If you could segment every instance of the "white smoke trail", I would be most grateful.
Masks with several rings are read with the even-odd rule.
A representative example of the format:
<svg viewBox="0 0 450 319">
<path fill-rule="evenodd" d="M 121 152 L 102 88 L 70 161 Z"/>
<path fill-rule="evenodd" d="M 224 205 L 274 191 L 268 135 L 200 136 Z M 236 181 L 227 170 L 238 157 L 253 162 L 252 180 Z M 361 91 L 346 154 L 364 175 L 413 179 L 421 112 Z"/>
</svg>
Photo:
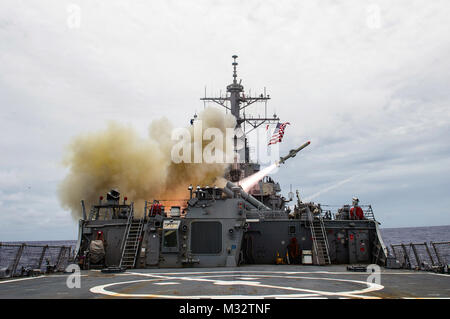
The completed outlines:
<svg viewBox="0 0 450 319">
<path fill-rule="evenodd" d="M 313 194 L 302 199 L 303 202 L 308 202 L 317 197 L 323 194 L 340 186 L 344 184 L 361 175 L 362 174 L 357 174 L 332 185 L 317 192 Z"/>
</svg>

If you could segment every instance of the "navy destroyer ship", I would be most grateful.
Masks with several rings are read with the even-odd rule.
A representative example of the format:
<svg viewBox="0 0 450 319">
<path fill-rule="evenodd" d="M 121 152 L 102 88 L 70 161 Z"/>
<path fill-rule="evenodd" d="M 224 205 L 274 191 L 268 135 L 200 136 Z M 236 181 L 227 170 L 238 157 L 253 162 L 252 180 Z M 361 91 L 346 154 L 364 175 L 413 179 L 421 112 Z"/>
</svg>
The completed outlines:
<svg viewBox="0 0 450 319">
<path fill-rule="evenodd" d="M 360 206 L 356 197 L 352 206 L 344 206 L 334 213 L 313 202 L 303 202 L 298 192 L 295 200 L 292 191 L 287 199 L 281 195 L 280 185 L 270 177 L 262 175 L 246 192 L 240 182 L 260 173 L 260 164 L 251 161 L 246 125 L 253 131 L 264 123 L 281 123 L 276 114 L 272 117 L 247 117 L 244 110 L 253 103 L 260 102 L 266 103 L 271 97 L 265 93 L 258 96 L 245 96 L 243 83 L 237 79 L 237 55 L 233 59 L 233 82 L 226 87 L 226 96 L 200 98 L 205 102 L 214 102 L 230 111 L 236 120 L 236 129 L 244 133 L 234 137 L 235 146 L 239 144 L 244 146 L 234 150 L 244 160 L 230 164 L 224 176 L 229 182 L 222 188 L 205 185 L 186 185 L 186 192 L 190 198 L 178 206 L 165 207 L 163 199 L 154 199 L 146 203 L 144 215 L 136 218 L 133 203 L 121 199 L 119 190 L 112 190 L 87 212 L 83 204 L 83 217 L 79 222 L 79 234 L 76 252 L 77 260 L 83 269 L 116 267 L 128 269 L 137 268 L 212 267 L 234 267 L 247 264 L 372 264 L 385 265 L 388 254 L 380 234 L 378 222 L 370 205 Z M 278 160 L 276 164 L 280 165 L 308 146 L 309 141 Z M 297 202 L 292 210 L 287 204 L 292 201 Z"/>
<path fill-rule="evenodd" d="M 300 193 L 291 191 L 286 198 L 282 196 L 280 185 L 257 163 L 251 161 L 247 125 L 253 130 L 265 123 L 279 124 L 278 116 L 249 118 L 243 110 L 257 102 L 267 103 L 270 97 L 264 93 L 254 97 L 245 94 L 242 82 L 237 80 L 237 56 L 233 56 L 233 81 L 227 88 L 227 96 L 203 97 L 201 101 L 216 103 L 230 112 L 236 120 L 236 127 L 245 133 L 235 137 L 235 152 L 244 160 L 231 163 L 223 174 L 227 181 L 223 188 L 212 185 L 192 185 L 186 180 L 186 198 L 173 206 L 162 198 L 148 199 L 143 212 L 135 211 L 135 204 L 114 188 L 105 195 L 99 194 L 99 202 L 87 208 L 81 199 L 82 217 L 79 221 L 76 250 L 67 267 L 61 263 L 66 248 L 44 247 L 38 258 L 38 274 L 47 251 L 54 249 L 58 256 L 56 265 L 47 265 L 47 274 L 34 277 L 33 272 L 26 278 L 13 278 L 22 252 L 28 246 L 21 244 L 8 277 L 0 280 L 0 298 L 164 298 L 181 299 L 182 307 L 169 307 L 168 312 L 178 313 L 198 310 L 190 299 L 342 298 L 363 299 L 386 298 L 449 298 L 450 275 L 402 269 L 395 257 L 389 256 L 380 233 L 379 224 L 370 205 L 360 205 L 355 197 L 351 205 L 344 205 L 332 212 L 328 206 L 302 200 Z M 211 307 L 208 314 L 250 313 L 249 303 L 234 301 L 219 307 Z M 297 160 L 296 155 L 308 151 L 309 141 L 278 159 L 274 164 L 281 167 L 288 160 Z M 62 268 L 66 273 L 48 271 Z M 246 182 L 250 177 L 253 181 L 249 186 Z"/>
</svg>

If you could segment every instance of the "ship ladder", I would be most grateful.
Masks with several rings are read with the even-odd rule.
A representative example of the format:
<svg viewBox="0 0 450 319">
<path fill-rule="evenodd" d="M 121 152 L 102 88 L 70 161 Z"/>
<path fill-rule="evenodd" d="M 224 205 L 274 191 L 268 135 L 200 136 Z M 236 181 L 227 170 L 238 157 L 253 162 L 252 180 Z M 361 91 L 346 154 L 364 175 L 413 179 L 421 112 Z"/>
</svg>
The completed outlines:
<svg viewBox="0 0 450 319">
<path fill-rule="evenodd" d="M 308 207 L 308 214 L 312 240 L 313 246 L 313 250 L 315 258 L 314 263 L 318 265 L 322 265 L 331 264 L 331 261 L 329 255 L 328 241 L 325 227 L 324 226 L 322 218 L 314 218 L 311 212 Z"/>
<path fill-rule="evenodd" d="M 128 223 L 127 232 L 125 238 L 125 243 L 123 247 L 122 255 L 119 267 L 122 268 L 135 268 L 136 259 L 138 251 L 144 223 L 143 219 L 139 219 L 135 220 L 131 218 Z"/>
<path fill-rule="evenodd" d="M 374 221 L 375 224 L 376 234 L 373 244 L 372 257 L 372 263 L 377 264 L 381 266 L 385 266 L 386 264 L 388 253 L 387 247 L 385 245 L 382 239 L 380 230 L 377 221 Z"/>
<path fill-rule="evenodd" d="M 91 207 L 91 209 L 89 215 L 88 220 L 94 220 L 97 218 L 95 218 L 97 214 L 97 209 L 95 207 Z"/>
</svg>

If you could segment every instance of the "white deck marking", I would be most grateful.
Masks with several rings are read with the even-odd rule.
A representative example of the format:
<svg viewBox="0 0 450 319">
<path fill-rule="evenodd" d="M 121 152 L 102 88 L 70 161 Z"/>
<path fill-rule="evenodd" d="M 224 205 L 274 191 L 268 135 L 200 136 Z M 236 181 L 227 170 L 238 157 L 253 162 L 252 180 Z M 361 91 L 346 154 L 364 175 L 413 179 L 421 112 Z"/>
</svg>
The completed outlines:
<svg viewBox="0 0 450 319">
<path fill-rule="evenodd" d="M 247 298 L 310 298 L 337 296 L 352 298 L 377 299 L 379 297 L 366 296 L 362 294 L 383 289 L 384 286 L 373 283 L 363 281 L 344 279 L 296 276 L 286 276 L 293 274 L 317 274 L 317 272 L 288 272 L 264 271 L 265 275 L 258 275 L 257 277 L 271 278 L 298 279 L 320 280 L 346 282 L 360 284 L 368 287 L 363 289 L 348 291 L 333 292 L 291 287 L 263 284 L 253 281 L 226 281 L 218 279 L 208 279 L 214 277 L 240 277 L 244 275 L 243 271 L 223 271 L 224 275 L 208 276 L 199 276 L 187 277 L 178 275 L 193 274 L 192 272 L 188 273 L 172 273 L 168 276 L 160 273 L 148 273 L 130 272 L 130 274 L 154 278 L 147 280 L 140 280 L 119 282 L 96 286 L 89 290 L 93 293 L 97 293 L 111 296 L 124 297 L 159 298 L 191 299 L 208 298 L 227 298 L 231 299 L 238 298 L 242 299 Z M 284 290 L 298 293 L 288 294 L 254 295 L 204 295 L 188 296 L 170 295 L 148 294 L 133 294 L 119 293 L 107 290 L 106 288 L 119 285 L 139 282 L 161 280 L 168 280 L 193 281 L 210 283 L 216 285 L 235 285 Z M 216 274 L 219 272 L 195 272 L 195 274 L 205 275 L 209 273 Z M 281 275 L 270 275 L 267 273 L 277 274 Z M 249 273 L 254 273 L 250 270 Z"/>
<path fill-rule="evenodd" d="M 292 274 L 316 274 L 339 275 L 368 275 L 371 273 L 365 272 L 354 272 L 348 271 L 344 272 L 322 271 L 260 271 L 257 270 L 253 271 L 248 271 L 255 275 L 259 273 L 276 273 L 289 275 Z M 229 270 L 227 271 L 219 271 L 197 272 L 162 272 L 158 272 L 153 274 L 166 275 L 180 275 L 184 274 L 188 275 L 205 274 L 234 273 L 239 274 L 242 276 L 246 276 L 245 271 L 235 270 Z M 403 272 L 381 272 L 381 275 L 419 275 L 424 274 L 411 271 L 409 273 L 407 270 Z M 144 275 L 144 272 L 127 272 L 123 274 Z"/>
<path fill-rule="evenodd" d="M 2 284 L 14 282 L 28 280 L 36 279 L 41 278 L 48 277 L 46 276 L 36 276 L 38 277 L 33 277 L 21 278 L 8 280 L 0 281 L 0 284 Z"/>
<path fill-rule="evenodd" d="M 42 278 L 54 278 L 58 277 L 62 278 L 67 276 L 71 274 L 64 275 L 66 274 L 61 274 L 63 275 L 44 275 L 32 277 L 21 278 L 6 280 L 0 281 L 0 284 L 15 282 L 27 280 L 37 279 Z M 89 275 L 80 275 L 81 277 L 85 277 Z"/>
<path fill-rule="evenodd" d="M 450 299 L 450 297 L 402 297 L 402 299 Z"/>
<path fill-rule="evenodd" d="M 450 278 L 450 275 L 448 274 L 433 273 L 429 273 L 430 275 L 434 275 L 447 277 Z"/>
</svg>

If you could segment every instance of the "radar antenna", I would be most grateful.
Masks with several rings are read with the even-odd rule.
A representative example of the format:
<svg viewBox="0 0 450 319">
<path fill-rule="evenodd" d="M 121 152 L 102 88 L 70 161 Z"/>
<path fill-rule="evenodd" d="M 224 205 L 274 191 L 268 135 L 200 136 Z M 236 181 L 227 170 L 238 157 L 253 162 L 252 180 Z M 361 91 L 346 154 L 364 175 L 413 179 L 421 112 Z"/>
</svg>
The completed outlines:
<svg viewBox="0 0 450 319">
<path fill-rule="evenodd" d="M 266 103 L 270 98 L 264 87 L 264 93 L 262 93 L 258 96 L 244 95 L 244 86 L 241 84 L 243 80 L 237 81 L 237 69 L 238 63 L 237 61 L 238 55 L 232 55 L 233 60 L 232 64 L 233 68 L 233 82 L 227 86 L 227 92 L 224 98 L 223 96 L 216 97 L 207 97 L 205 92 L 205 97 L 200 99 L 205 102 L 213 102 L 230 111 L 236 119 L 236 128 L 241 127 L 241 123 L 248 124 L 252 127 L 249 131 L 246 131 L 244 126 L 244 133 L 247 134 L 266 122 L 273 124 L 279 122 L 280 119 L 275 115 L 272 117 L 267 117 L 267 109 L 265 109 L 265 117 L 247 117 L 244 111 L 241 117 L 241 111 L 245 110 L 249 106 L 257 102 L 262 102 Z"/>
</svg>

